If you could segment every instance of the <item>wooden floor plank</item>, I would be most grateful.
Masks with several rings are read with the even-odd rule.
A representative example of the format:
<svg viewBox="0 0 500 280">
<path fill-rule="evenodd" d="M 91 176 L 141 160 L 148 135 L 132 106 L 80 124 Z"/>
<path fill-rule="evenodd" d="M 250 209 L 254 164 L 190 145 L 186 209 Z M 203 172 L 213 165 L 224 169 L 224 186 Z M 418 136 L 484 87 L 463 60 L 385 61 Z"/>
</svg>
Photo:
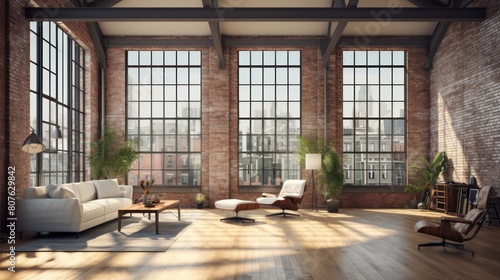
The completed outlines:
<svg viewBox="0 0 500 280">
<path fill-rule="evenodd" d="M 399 209 L 341 209 L 339 213 L 314 212 L 306 209 L 299 211 L 302 217 L 264 217 L 276 210 L 260 209 L 247 212 L 245 216 L 256 219 L 255 223 L 219 222 L 220 218 L 227 216 L 227 212 L 215 209 L 185 209 L 181 211 L 199 213 L 203 215 L 192 223 L 166 252 L 49 252 L 17 253 L 17 270 L 12 279 L 210 279 L 218 280 L 229 279 L 275 280 L 282 279 L 437 279 L 497 279 L 500 268 L 500 227 L 496 221 L 488 229 L 483 228 L 474 240 L 466 243 L 466 247 L 477 251 L 474 258 L 470 253 L 437 247 L 417 248 L 417 244 L 440 239 L 414 232 L 413 225 L 421 219 L 437 219 L 444 214 L 425 210 Z M 0 279 L 6 279 L 3 275 L 9 276 L 6 254 L 0 254 Z M 20 242 L 30 242 L 28 237 Z"/>
</svg>

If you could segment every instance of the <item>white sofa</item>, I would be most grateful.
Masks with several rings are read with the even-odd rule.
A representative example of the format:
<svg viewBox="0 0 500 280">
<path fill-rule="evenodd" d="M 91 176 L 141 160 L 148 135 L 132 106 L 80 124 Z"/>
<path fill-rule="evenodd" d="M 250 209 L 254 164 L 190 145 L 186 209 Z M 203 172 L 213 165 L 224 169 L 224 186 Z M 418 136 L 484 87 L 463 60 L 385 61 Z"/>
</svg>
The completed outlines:
<svg viewBox="0 0 500 280">
<path fill-rule="evenodd" d="M 24 190 L 24 199 L 17 200 L 16 214 L 17 212 L 17 232 L 73 232 L 77 233 L 85 230 L 103 223 L 118 218 L 118 209 L 132 204 L 132 186 L 124 185 L 119 185 L 116 179 L 109 180 L 98 180 L 65 184 L 58 186 L 52 186 L 29 187 Z"/>
</svg>

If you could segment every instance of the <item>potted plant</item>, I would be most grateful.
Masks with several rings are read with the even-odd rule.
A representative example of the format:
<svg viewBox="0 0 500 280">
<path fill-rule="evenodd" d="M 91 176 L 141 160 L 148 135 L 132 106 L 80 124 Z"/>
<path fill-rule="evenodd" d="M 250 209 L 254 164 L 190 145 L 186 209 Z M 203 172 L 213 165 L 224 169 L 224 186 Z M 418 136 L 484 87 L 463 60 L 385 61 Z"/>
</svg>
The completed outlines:
<svg viewBox="0 0 500 280">
<path fill-rule="evenodd" d="M 195 200 L 197 205 L 197 209 L 202 209 L 205 201 L 206 197 L 204 194 L 200 193 L 198 193 L 197 195 L 196 193 Z"/>
<path fill-rule="evenodd" d="M 434 157 L 431 163 L 427 158 L 423 157 L 420 158 L 421 165 L 411 165 L 410 167 L 415 170 L 416 170 L 419 175 L 417 179 L 415 184 L 421 186 L 422 190 L 426 190 L 426 189 L 430 191 L 430 197 L 433 197 L 433 191 L 436 183 L 439 177 L 445 170 L 446 165 L 447 161 L 445 156 L 443 152 L 438 152 Z M 427 202 L 423 202 L 424 204 Z"/>
<path fill-rule="evenodd" d="M 305 163 L 305 155 L 309 153 L 318 153 L 322 155 L 322 160 L 321 169 L 319 173 L 319 184 L 325 199 L 328 213 L 337 213 L 340 205 L 339 200 L 344 184 L 343 163 L 341 158 L 337 153 L 332 144 L 327 144 L 322 140 L 317 140 L 313 141 L 303 137 L 298 137 L 299 141 L 299 146 L 300 162 L 303 167 Z"/>
<path fill-rule="evenodd" d="M 104 134 L 102 138 L 91 143 L 91 149 L 90 160 L 92 177 L 96 179 L 111 179 L 120 177 L 123 178 L 127 175 L 133 163 L 138 157 L 137 150 L 138 152 L 138 139 L 131 139 L 124 141 L 119 140 L 114 129 L 110 128 L 105 128 Z"/>
<path fill-rule="evenodd" d="M 414 209 L 418 208 L 419 199 L 418 201 L 416 196 L 422 193 L 424 189 L 420 186 L 415 184 L 410 184 L 405 186 L 404 187 L 404 191 L 413 195 L 413 200 L 410 201 L 410 203 L 409 208 Z"/>
</svg>

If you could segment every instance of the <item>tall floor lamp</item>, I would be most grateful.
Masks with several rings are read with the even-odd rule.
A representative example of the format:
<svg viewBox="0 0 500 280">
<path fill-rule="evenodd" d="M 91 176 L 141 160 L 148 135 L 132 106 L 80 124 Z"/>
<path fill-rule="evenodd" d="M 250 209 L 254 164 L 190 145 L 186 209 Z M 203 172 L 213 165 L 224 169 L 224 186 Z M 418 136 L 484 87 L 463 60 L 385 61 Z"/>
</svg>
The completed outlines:
<svg viewBox="0 0 500 280">
<path fill-rule="evenodd" d="M 315 207 L 317 212 L 318 211 L 317 206 L 317 198 L 316 194 L 315 185 L 314 170 L 320 170 L 321 168 L 321 160 L 322 162 L 321 154 L 306 154 L 305 157 L 305 165 L 306 170 L 312 170 L 312 209 L 313 211 Z"/>
</svg>

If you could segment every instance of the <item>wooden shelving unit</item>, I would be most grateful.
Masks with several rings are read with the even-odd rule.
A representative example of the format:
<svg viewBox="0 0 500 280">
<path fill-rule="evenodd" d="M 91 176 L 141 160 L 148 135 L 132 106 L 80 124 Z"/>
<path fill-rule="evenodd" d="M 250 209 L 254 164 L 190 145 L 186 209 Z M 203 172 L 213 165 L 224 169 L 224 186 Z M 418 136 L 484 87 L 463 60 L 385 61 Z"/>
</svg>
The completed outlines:
<svg viewBox="0 0 500 280">
<path fill-rule="evenodd" d="M 436 199 L 435 210 L 438 211 L 443 212 L 447 212 L 446 193 L 446 184 L 437 184 L 436 183 L 435 188 L 436 186 L 434 194 Z"/>
<path fill-rule="evenodd" d="M 435 210 L 438 211 L 453 215 L 463 215 L 467 213 L 468 209 L 468 200 L 467 198 L 469 185 L 465 184 L 436 184 L 434 192 L 435 200 Z"/>
</svg>

